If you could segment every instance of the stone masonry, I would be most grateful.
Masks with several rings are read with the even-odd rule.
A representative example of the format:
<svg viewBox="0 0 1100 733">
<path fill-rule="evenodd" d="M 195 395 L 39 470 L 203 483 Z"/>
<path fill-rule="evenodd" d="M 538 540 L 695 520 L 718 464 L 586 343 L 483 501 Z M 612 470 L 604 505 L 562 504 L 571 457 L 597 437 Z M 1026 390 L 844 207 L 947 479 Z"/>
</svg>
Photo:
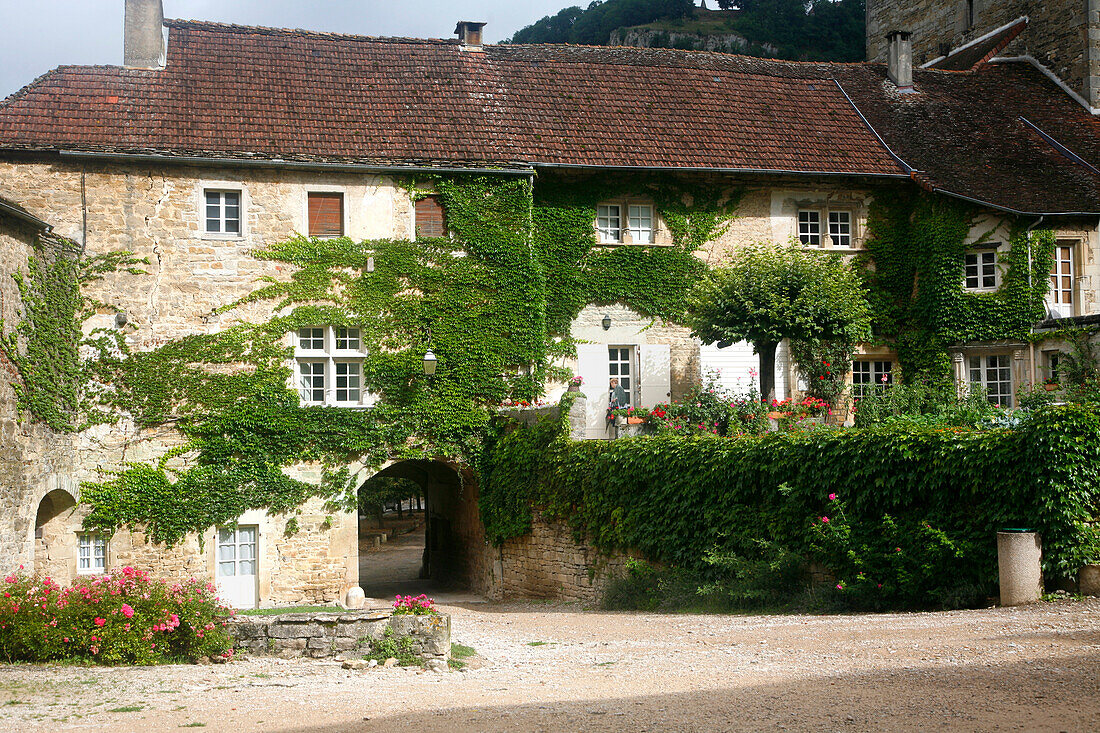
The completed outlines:
<svg viewBox="0 0 1100 733">
<path fill-rule="evenodd" d="M 451 637 L 451 620 L 449 615 L 394 615 L 389 608 L 362 611 L 295 613 L 265 616 L 235 616 L 227 627 L 237 649 L 252 654 L 273 654 L 284 657 L 306 656 L 316 658 L 329 657 L 341 654 L 348 656 L 369 653 L 372 641 L 382 639 L 389 630 L 394 638 L 410 637 L 414 638 L 414 649 L 426 664 L 434 659 L 445 663 L 450 659 Z"/>
</svg>

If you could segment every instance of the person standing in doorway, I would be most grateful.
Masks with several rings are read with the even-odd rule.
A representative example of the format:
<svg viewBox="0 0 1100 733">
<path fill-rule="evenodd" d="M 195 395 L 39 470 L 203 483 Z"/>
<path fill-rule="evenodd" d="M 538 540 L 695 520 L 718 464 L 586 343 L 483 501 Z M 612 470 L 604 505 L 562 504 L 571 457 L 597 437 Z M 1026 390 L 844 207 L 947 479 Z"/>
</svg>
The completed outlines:
<svg viewBox="0 0 1100 733">
<path fill-rule="evenodd" d="M 627 407 L 629 403 L 628 397 L 626 391 L 620 386 L 618 378 L 611 378 L 609 386 L 609 400 L 607 414 L 607 421 L 609 425 L 614 425 L 616 420 L 615 410 Z"/>
</svg>

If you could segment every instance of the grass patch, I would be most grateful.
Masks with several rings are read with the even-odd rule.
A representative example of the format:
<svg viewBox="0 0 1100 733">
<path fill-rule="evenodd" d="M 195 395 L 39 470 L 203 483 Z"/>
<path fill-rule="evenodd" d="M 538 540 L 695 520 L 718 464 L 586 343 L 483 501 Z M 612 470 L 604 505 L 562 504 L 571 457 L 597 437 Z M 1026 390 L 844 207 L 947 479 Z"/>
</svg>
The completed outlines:
<svg viewBox="0 0 1100 733">
<path fill-rule="evenodd" d="M 207 723 L 201 722 L 194 722 L 186 724 L 182 724 L 178 727 L 186 728 L 190 728 L 205 727 Z"/>
<path fill-rule="evenodd" d="M 472 647 L 456 643 L 452 643 L 451 648 L 451 657 L 448 661 L 448 666 L 452 669 L 461 670 L 467 666 L 465 660 L 476 655 L 476 650 Z"/>
<path fill-rule="evenodd" d="M 135 712 L 143 710 L 145 706 L 139 705 L 131 705 L 127 706 L 122 706 L 117 708 L 109 709 L 105 712 L 115 713 Z"/>
<path fill-rule="evenodd" d="M 526 643 L 528 646 L 535 647 L 551 644 L 551 642 L 541 641 L 534 641 Z"/>
<path fill-rule="evenodd" d="M 326 605 L 324 606 L 298 606 L 277 608 L 257 609 L 251 609 L 239 612 L 238 615 L 259 616 L 265 616 L 286 614 L 293 613 L 305 613 L 326 612 L 331 613 L 344 612 L 346 609 L 333 605 Z"/>
</svg>

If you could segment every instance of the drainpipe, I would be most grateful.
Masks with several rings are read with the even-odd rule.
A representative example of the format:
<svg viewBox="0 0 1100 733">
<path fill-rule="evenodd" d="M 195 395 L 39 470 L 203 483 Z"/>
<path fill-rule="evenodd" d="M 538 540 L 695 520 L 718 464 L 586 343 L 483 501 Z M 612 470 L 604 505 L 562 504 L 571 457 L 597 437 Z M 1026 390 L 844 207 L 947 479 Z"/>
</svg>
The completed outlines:
<svg viewBox="0 0 1100 733">
<path fill-rule="evenodd" d="M 1029 298 L 1032 291 L 1033 285 L 1033 255 L 1031 238 L 1033 230 L 1039 226 L 1045 219 L 1045 215 L 1040 215 L 1038 219 L 1030 226 L 1026 230 L 1028 273 Z M 1037 378 L 1035 355 L 1035 348 L 1033 339 L 1029 338 L 1029 359 L 1031 386 L 1034 387 Z M 1033 335 L 1034 331 L 1034 325 L 1032 322 L 1029 326 L 1029 336 Z"/>
</svg>

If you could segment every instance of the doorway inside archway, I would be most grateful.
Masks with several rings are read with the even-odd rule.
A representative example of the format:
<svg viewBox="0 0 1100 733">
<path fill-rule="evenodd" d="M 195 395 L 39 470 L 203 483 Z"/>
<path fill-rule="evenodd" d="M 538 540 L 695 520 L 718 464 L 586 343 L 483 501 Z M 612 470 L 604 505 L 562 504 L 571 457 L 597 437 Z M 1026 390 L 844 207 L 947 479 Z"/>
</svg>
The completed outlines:
<svg viewBox="0 0 1100 733">
<path fill-rule="evenodd" d="M 77 561 L 76 557 L 78 536 L 72 520 L 73 510 L 77 504 L 75 498 L 62 488 L 50 492 L 41 500 L 36 514 L 34 536 L 33 569 L 36 574 L 47 576 L 62 585 L 68 585 L 73 579 Z"/>
<path fill-rule="evenodd" d="M 392 464 L 365 481 L 359 488 L 359 563 L 360 585 L 368 598 L 391 600 L 396 595 L 416 595 L 426 593 L 442 601 L 477 600 L 470 590 L 478 585 L 470 559 L 482 552 L 483 534 L 477 514 L 476 486 L 449 464 L 433 460 L 408 460 Z"/>
</svg>

